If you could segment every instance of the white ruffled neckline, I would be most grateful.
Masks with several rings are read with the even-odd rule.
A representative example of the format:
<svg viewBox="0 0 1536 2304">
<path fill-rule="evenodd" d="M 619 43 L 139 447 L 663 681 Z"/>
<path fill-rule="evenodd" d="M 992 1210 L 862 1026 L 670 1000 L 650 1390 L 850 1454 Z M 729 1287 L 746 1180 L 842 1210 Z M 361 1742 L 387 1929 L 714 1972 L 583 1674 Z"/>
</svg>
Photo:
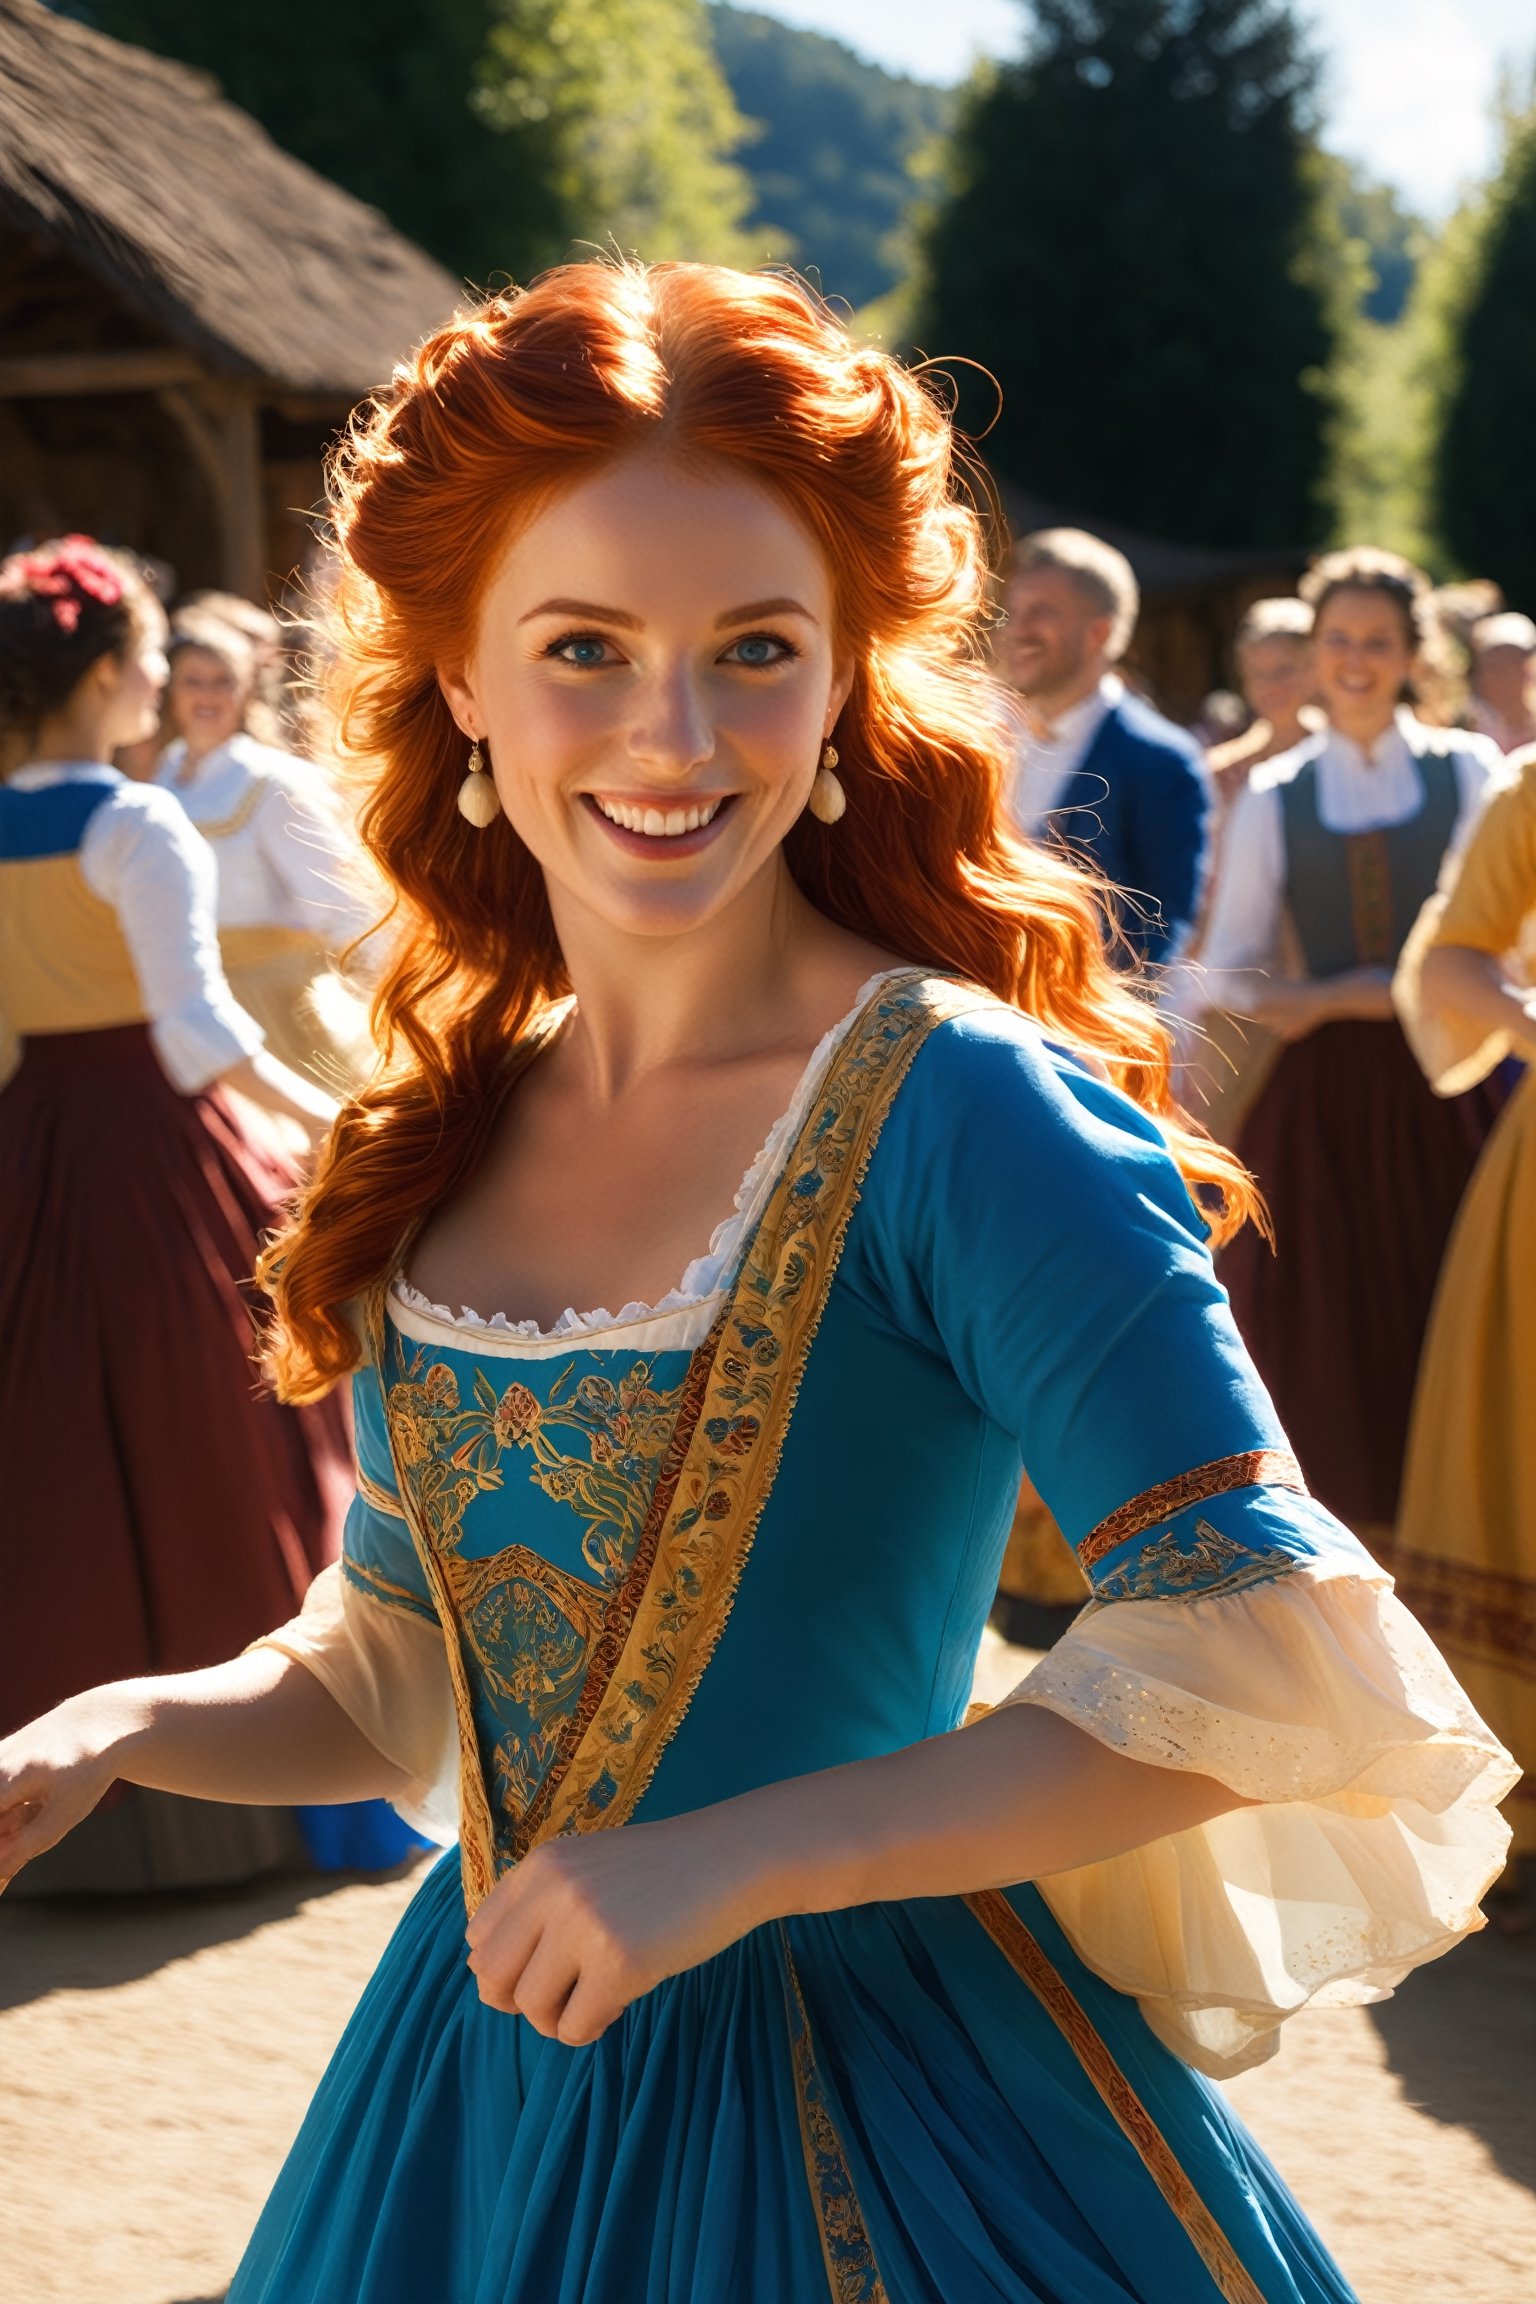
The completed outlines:
<svg viewBox="0 0 1536 2304">
<path fill-rule="evenodd" d="M 414 1287 L 401 1271 L 394 1280 L 390 1294 L 404 1307 L 448 1326 L 534 1344 L 553 1343 L 630 1327 L 673 1313 L 695 1310 L 721 1295 L 826 1074 L 836 1050 L 877 988 L 906 969 L 879 970 L 861 986 L 853 1005 L 819 1041 L 807 1063 L 788 1108 L 774 1124 L 736 1193 L 732 1213 L 714 1228 L 707 1251 L 687 1265 L 679 1285 L 652 1304 L 634 1300 L 616 1313 L 604 1308 L 581 1312 L 568 1307 L 550 1328 L 542 1328 L 534 1319 L 514 1321 L 499 1310 L 488 1317 L 465 1305 L 456 1313 Z"/>
</svg>

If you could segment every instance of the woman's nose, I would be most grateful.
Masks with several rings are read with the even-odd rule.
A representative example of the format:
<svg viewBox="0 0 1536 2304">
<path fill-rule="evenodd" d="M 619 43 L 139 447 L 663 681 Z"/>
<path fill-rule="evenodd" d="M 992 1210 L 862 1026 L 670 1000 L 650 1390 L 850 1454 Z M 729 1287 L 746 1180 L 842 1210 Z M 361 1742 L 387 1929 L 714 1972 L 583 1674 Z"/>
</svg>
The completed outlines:
<svg viewBox="0 0 1536 2304">
<path fill-rule="evenodd" d="M 706 700 L 695 677 L 688 671 L 679 669 L 648 683 L 629 740 L 630 756 L 655 771 L 682 776 L 714 757 L 715 731 Z"/>
</svg>

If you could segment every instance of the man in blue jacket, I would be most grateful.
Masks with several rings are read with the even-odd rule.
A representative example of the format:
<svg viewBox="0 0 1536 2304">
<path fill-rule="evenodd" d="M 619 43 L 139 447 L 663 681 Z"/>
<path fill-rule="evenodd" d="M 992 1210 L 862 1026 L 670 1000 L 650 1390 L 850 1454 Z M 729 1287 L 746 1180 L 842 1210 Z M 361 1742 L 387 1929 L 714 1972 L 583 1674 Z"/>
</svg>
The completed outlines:
<svg viewBox="0 0 1536 2304">
<path fill-rule="evenodd" d="M 1132 694 L 1114 669 L 1129 645 L 1139 612 L 1139 590 L 1129 562 L 1115 548 L 1082 530 L 1059 528 L 1030 535 L 1016 547 L 1001 641 L 1002 664 L 1023 699 L 1025 728 L 1010 805 L 1020 828 L 1033 837 L 1053 838 L 1091 858 L 1121 893 L 1116 908 L 1127 943 L 1135 956 L 1156 964 L 1176 958 L 1197 920 L 1207 860 L 1211 793 L 1201 749 L 1189 735 Z"/>
</svg>

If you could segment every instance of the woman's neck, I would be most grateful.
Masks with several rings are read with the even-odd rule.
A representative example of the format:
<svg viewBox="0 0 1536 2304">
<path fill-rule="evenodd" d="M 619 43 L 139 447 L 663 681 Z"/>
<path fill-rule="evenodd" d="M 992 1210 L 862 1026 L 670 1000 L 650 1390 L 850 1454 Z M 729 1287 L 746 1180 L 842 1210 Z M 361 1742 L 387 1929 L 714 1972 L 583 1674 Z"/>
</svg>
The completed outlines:
<svg viewBox="0 0 1536 2304">
<path fill-rule="evenodd" d="M 1387 717 L 1372 716 L 1369 721 L 1352 719 L 1348 723 L 1336 715 L 1330 714 L 1330 723 L 1334 731 L 1359 751 L 1368 765 L 1374 766 L 1383 741 L 1396 727 L 1396 707 Z"/>
<path fill-rule="evenodd" d="M 829 980 L 847 979 L 849 999 L 865 977 L 895 960 L 825 919 L 805 900 L 780 861 L 767 886 L 750 889 L 720 917 L 673 937 L 627 935 L 566 903 L 551 889 L 551 907 L 578 1010 L 560 1046 L 560 1062 L 579 1069 L 585 1091 L 598 1106 L 614 1102 L 641 1076 L 679 1064 L 707 1062 L 813 1043 L 842 1010 L 824 1014 Z"/>
<path fill-rule="evenodd" d="M 49 715 L 39 725 L 27 755 L 29 762 L 39 764 L 90 762 L 101 763 L 110 761 L 112 746 L 109 714 L 79 710 Z"/>
<path fill-rule="evenodd" d="M 204 763 L 234 740 L 236 732 L 213 741 L 200 741 L 190 737 L 181 738 L 182 754 L 174 772 L 174 780 L 178 783 L 188 783 Z"/>
</svg>

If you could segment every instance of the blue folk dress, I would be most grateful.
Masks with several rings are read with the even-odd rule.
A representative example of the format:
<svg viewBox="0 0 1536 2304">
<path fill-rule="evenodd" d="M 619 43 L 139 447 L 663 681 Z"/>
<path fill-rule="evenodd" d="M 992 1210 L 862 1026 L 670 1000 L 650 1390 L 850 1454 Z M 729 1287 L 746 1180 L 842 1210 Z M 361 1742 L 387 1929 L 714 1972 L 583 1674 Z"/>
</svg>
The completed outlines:
<svg viewBox="0 0 1536 2304">
<path fill-rule="evenodd" d="M 1466 1930 L 1499 1857 L 1508 1762 L 1355 1541 L 1308 1498 L 1213 1277 L 1202 1223 L 1153 1122 L 1014 1011 L 950 981 L 899 972 L 824 1045 L 711 1252 L 661 1306 L 565 1320 L 553 1335 L 444 1312 L 397 1284 L 373 1321 L 374 1359 L 355 1380 L 360 1480 L 344 1555 L 275 1643 L 310 1666 L 414 1781 L 408 1807 L 424 1813 L 456 1770 L 460 1850 L 429 1873 L 348 2027 L 230 2291 L 229 2304 L 1185 2304 L 1338 2304 L 1351 2293 L 1284 2186 L 1207 2079 L 1266 2054 L 1280 2017 L 1311 1999 L 1371 1998 Z M 1086 1614 L 1019 1691 L 1143 1759 L 1212 1773 L 1264 1805 L 1042 1885 L 790 1917 L 655 1988 L 591 2047 L 567 2048 L 480 2004 L 464 1955 L 465 1908 L 541 1838 L 662 1817 L 961 1728 L 1023 1460 L 1094 1580 Z"/>
</svg>

